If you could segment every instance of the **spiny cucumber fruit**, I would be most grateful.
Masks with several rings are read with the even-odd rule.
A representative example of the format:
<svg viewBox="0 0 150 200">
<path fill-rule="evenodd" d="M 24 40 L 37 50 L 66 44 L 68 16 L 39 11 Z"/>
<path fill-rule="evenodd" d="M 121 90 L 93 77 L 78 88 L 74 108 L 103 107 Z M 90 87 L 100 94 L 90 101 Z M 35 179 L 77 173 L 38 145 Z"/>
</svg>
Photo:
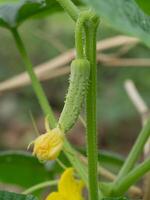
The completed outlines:
<svg viewBox="0 0 150 200">
<path fill-rule="evenodd" d="M 88 83 L 90 74 L 90 64 L 88 60 L 86 59 L 76 59 L 72 62 L 71 67 L 70 84 L 66 98 L 64 107 L 60 116 L 58 124 L 64 133 L 68 132 L 73 126 L 76 122 L 80 113 L 83 101 L 88 87 Z"/>
</svg>

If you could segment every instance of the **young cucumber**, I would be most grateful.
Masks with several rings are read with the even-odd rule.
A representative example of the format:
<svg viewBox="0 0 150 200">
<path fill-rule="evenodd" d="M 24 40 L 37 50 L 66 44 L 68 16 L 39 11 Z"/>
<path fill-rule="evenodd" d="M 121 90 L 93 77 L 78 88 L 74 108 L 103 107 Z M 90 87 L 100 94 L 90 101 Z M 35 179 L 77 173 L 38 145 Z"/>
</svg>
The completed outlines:
<svg viewBox="0 0 150 200">
<path fill-rule="evenodd" d="M 58 123 L 60 127 L 64 132 L 65 133 L 69 131 L 72 128 L 76 121 L 80 113 L 83 101 L 87 90 L 90 73 L 90 64 L 88 60 L 86 59 L 76 59 L 72 62 L 71 67 L 70 83 L 69 87 L 68 92 L 63 110 L 60 116 L 59 121 Z"/>
</svg>

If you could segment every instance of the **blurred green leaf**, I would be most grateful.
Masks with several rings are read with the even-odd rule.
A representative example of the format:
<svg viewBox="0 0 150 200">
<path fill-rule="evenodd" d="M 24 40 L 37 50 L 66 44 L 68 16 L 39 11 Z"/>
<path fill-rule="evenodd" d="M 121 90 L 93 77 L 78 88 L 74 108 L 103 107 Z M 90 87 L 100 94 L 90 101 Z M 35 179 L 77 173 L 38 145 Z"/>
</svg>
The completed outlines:
<svg viewBox="0 0 150 200">
<path fill-rule="evenodd" d="M 12 152 L 8 151 L 10 152 L 1 152 L 0 155 L 0 182 L 3 183 L 15 184 L 21 186 L 25 188 L 27 188 L 38 183 L 49 180 L 50 174 L 43 164 L 39 163 L 37 159 L 30 155 L 30 154 L 22 152 Z"/>
<path fill-rule="evenodd" d="M 135 0 L 140 7 L 146 14 L 150 15 L 150 2 L 147 0 Z"/>
<path fill-rule="evenodd" d="M 24 195 L 18 194 L 10 192 L 4 191 L 0 191 L 0 200 L 39 200 L 37 198 L 32 196 L 33 195 L 26 195 L 28 196 Z"/>
<path fill-rule="evenodd" d="M 126 34 L 137 37 L 147 45 L 150 47 L 150 17 L 146 15 L 140 10 L 138 6 L 134 0 L 106 0 L 82 0 L 92 6 L 100 16 L 106 20 L 112 27 Z"/>
<path fill-rule="evenodd" d="M 98 159 L 100 164 L 105 168 L 106 168 L 111 171 L 115 173 L 117 173 L 120 169 L 122 166 L 124 162 L 124 158 L 121 156 L 115 153 L 106 151 L 101 151 L 98 155 Z"/>
<path fill-rule="evenodd" d="M 43 0 L 37 0 L 39 1 L 33 0 L 22 0 L 20 1 L 15 1 L 17 2 L 5 1 L 7 2 L 2 1 L 1 4 L 2 4 L 0 7 L 0 25 L 6 27 L 14 27 L 16 26 L 27 18 L 32 16 L 36 14 L 38 12 L 44 9 L 45 5 Z"/>
<path fill-rule="evenodd" d="M 20 0 L 6 1 L 2 0 L 1 2 L 0 0 L 0 26 L 2 26 L 8 28 L 13 28 L 18 26 L 27 19 L 32 17 L 35 16 L 46 14 L 51 14 L 61 9 L 57 2 L 53 0 Z M 79 3 L 79 0 L 74 1 L 78 3 Z"/>
<path fill-rule="evenodd" d="M 105 151 L 99 151 L 98 154 L 98 160 L 100 164 L 100 165 L 109 170 L 115 173 L 117 173 L 122 166 L 124 162 L 124 158 L 121 156 L 113 152 Z M 85 149 L 76 149 L 85 156 L 86 154 Z"/>
</svg>

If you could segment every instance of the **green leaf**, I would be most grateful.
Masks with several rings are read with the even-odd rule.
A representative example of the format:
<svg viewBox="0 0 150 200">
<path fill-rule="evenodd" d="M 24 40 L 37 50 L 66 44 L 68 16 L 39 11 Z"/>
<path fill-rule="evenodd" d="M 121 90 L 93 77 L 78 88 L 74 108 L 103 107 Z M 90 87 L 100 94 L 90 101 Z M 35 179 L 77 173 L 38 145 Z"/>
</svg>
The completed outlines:
<svg viewBox="0 0 150 200">
<path fill-rule="evenodd" d="M 148 16 L 140 9 L 134 0 L 86 0 L 82 0 L 92 6 L 100 17 L 104 19 L 114 28 L 128 35 L 137 37 L 143 41 L 146 45 L 150 47 L 150 16 Z"/>
<path fill-rule="evenodd" d="M 0 191 L 0 200 L 39 200 L 37 198 L 32 196 L 33 195 L 26 195 L 28 196 L 24 195 L 18 194 L 10 192 L 4 191 Z"/>
<path fill-rule="evenodd" d="M 106 151 L 100 151 L 100 153 L 98 155 L 98 159 L 100 164 L 105 168 L 111 171 L 111 172 L 118 173 L 118 172 L 122 166 L 124 162 L 124 158 L 121 156 L 115 153 Z"/>
<path fill-rule="evenodd" d="M 27 19 L 41 13 L 48 11 L 51 13 L 59 9 L 59 7 L 56 1 L 46 0 L 48 1 L 42 0 L 22 0 L 18 1 L 13 1 L 13 4 L 12 1 L 7 1 L 5 4 L 2 0 L 0 7 L 0 26 L 3 26 L 8 28 L 12 28 L 17 26 Z"/>
<path fill-rule="evenodd" d="M 44 165 L 38 162 L 38 160 L 29 154 L 28 153 L 20 152 L 1 152 L 0 155 L 0 182 L 3 183 L 14 184 L 19 185 L 25 188 L 27 188 L 41 182 L 49 180 L 50 174 L 50 172 L 46 169 Z"/>
<path fill-rule="evenodd" d="M 140 7 L 146 14 L 150 15 L 150 4 L 149 0 L 135 0 Z"/>
<path fill-rule="evenodd" d="M 62 10 L 56 0 L 12 0 L 14 1 L 9 0 L 5 1 L 6 0 L 0 0 L 0 26 L 2 26 L 8 28 L 13 28 L 18 26 L 23 22 L 28 19 L 32 17 L 35 17 L 43 15 L 51 14 L 57 11 Z M 79 4 L 79 0 L 75 0 L 76 3 Z"/>
<path fill-rule="evenodd" d="M 1 3 L 2 4 L 0 7 L 0 25 L 6 27 L 10 28 L 11 27 L 15 27 L 20 23 L 26 19 L 26 18 L 31 16 L 34 15 L 45 7 L 44 1 L 42 0 L 24 0 L 20 0 L 12 3 L 11 1 L 7 1 L 5 4 L 3 0 Z"/>
</svg>

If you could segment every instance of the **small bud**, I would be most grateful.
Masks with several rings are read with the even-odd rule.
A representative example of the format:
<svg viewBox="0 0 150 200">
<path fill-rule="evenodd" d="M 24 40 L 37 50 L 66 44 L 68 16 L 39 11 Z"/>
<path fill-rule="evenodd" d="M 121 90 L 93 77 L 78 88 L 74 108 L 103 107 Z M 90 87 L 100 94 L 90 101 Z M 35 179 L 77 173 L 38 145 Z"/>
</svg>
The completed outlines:
<svg viewBox="0 0 150 200">
<path fill-rule="evenodd" d="M 58 156 L 63 147 L 64 139 L 64 135 L 62 131 L 58 128 L 56 128 L 51 130 L 50 130 L 46 133 L 38 137 L 33 143 L 34 144 L 33 155 L 36 155 L 39 160 L 42 161 L 55 160 Z"/>
</svg>

